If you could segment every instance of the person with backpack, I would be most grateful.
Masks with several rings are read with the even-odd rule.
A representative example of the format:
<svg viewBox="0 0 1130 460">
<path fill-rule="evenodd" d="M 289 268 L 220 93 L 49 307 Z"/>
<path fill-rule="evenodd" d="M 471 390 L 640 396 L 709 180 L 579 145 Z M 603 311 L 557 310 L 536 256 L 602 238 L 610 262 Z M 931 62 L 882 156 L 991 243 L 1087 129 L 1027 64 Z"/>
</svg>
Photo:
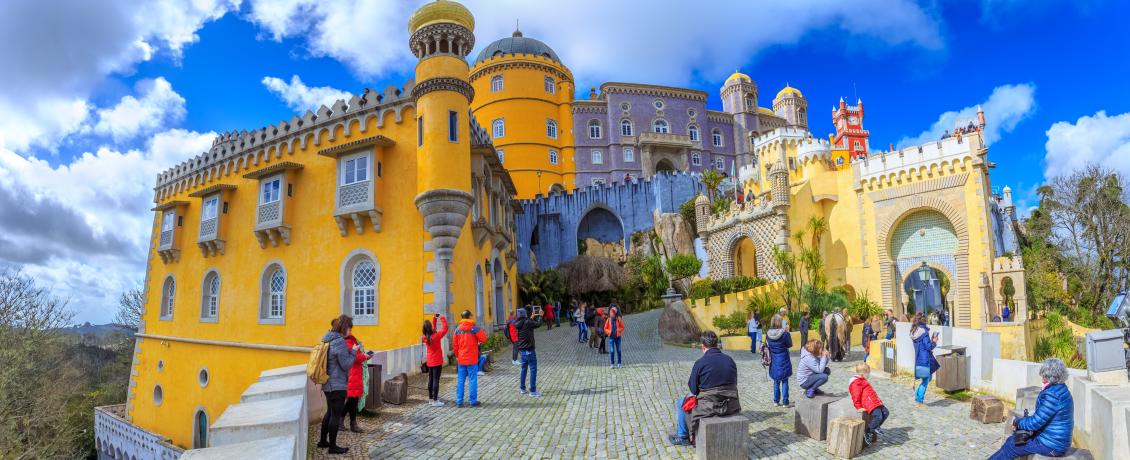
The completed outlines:
<svg viewBox="0 0 1130 460">
<path fill-rule="evenodd" d="M 535 312 L 532 318 L 528 318 L 526 310 L 519 310 L 515 324 L 518 340 L 516 346 L 519 351 L 521 365 L 520 382 L 520 394 L 526 394 L 526 376 L 528 371 L 530 376 L 529 396 L 534 397 L 540 397 L 541 393 L 537 392 L 536 382 L 537 374 L 537 358 L 535 348 L 534 330 L 541 325 L 543 315 L 539 312 Z"/>
<path fill-rule="evenodd" d="M 345 405 L 345 412 L 348 416 L 350 420 L 350 431 L 356 433 L 363 433 L 356 423 L 356 417 L 358 413 L 360 400 L 364 395 L 364 363 L 369 357 L 364 351 L 364 349 L 360 342 L 351 333 L 345 336 L 346 345 L 350 349 L 359 348 L 361 352 L 357 354 L 349 372 L 347 387 L 347 397 Z"/>
<path fill-rule="evenodd" d="M 793 344 L 787 325 L 783 325 L 783 318 L 779 314 L 772 317 L 770 329 L 766 333 L 770 362 L 768 373 L 774 384 L 774 402 L 776 406 L 786 407 L 790 406 L 789 400 L 788 381 L 793 374 L 789 350 Z"/>
<path fill-rule="evenodd" d="M 710 417 L 722 417 L 741 413 L 741 408 L 737 386 L 738 371 L 734 360 L 719 349 L 719 338 L 714 331 L 704 331 L 699 338 L 703 355 L 693 364 L 688 381 L 689 395 L 676 401 L 676 433 L 668 438 L 671 444 L 678 446 L 695 445 L 698 426 L 702 419 Z"/>
<path fill-rule="evenodd" d="M 426 349 L 426 364 L 428 372 L 428 394 L 431 407 L 441 407 L 445 404 L 440 400 L 438 395 L 440 384 L 440 378 L 444 359 L 441 341 L 448 331 L 448 324 L 446 318 L 440 314 L 435 314 L 433 321 L 425 320 L 422 329 L 423 335 L 421 339 Z M 436 329 L 438 323 L 438 332 Z"/>
<path fill-rule="evenodd" d="M 618 307 L 614 306 L 610 308 L 610 314 L 608 319 L 603 326 L 604 333 L 607 335 L 610 346 L 610 368 L 622 368 L 622 334 L 624 329 L 624 325 L 619 313 Z"/>
<path fill-rule="evenodd" d="M 506 327 L 507 327 L 507 337 L 510 341 L 512 345 L 512 365 L 519 365 L 520 361 L 518 359 L 518 350 L 516 345 L 517 341 L 517 335 L 514 323 L 516 320 L 516 311 L 511 313 L 508 319 Z M 529 312 L 529 308 L 528 304 L 525 308 Z M 522 310 L 521 306 L 516 310 Z"/>
<path fill-rule="evenodd" d="M 333 324 L 333 328 L 323 336 L 322 343 L 328 345 L 328 349 L 323 349 L 326 369 L 326 380 L 321 385 L 326 398 L 327 412 L 322 421 L 320 437 L 317 448 L 328 448 L 329 454 L 343 454 L 348 452 L 349 448 L 338 446 L 337 437 L 344 414 L 349 374 L 351 368 L 356 360 L 367 356 L 362 351 L 360 344 L 355 344 L 352 348 L 347 345 L 345 337 L 352 334 L 353 319 L 347 315 L 340 315 Z"/>
<path fill-rule="evenodd" d="M 596 326 L 597 324 L 597 308 L 592 305 L 587 305 L 585 312 L 585 318 L 589 348 L 596 348 L 599 341 L 599 333 Z"/>
<path fill-rule="evenodd" d="M 457 384 L 455 406 L 463 407 L 464 399 L 465 382 L 469 380 L 469 399 L 471 408 L 480 406 L 477 396 L 477 373 L 479 369 L 479 344 L 485 343 L 487 337 L 485 331 L 477 326 L 469 310 L 463 310 L 459 327 L 455 331 L 453 341 L 453 349 L 457 364 Z"/>
<path fill-rule="evenodd" d="M 578 308 L 574 312 L 574 322 L 578 328 L 578 343 L 583 343 L 588 340 L 588 329 L 585 320 L 587 312 L 586 303 L 582 302 Z"/>
</svg>

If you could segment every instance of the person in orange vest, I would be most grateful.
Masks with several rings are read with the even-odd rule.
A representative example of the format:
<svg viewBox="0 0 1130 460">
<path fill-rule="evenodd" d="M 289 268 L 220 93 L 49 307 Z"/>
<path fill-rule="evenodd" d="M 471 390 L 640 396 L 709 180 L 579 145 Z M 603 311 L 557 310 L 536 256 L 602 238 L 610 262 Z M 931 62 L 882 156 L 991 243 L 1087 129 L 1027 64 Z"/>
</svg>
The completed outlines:
<svg viewBox="0 0 1130 460">
<path fill-rule="evenodd" d="M 462 406 L 464 401 L 465 381 L 470 380 L 469 400 L 471 407 L 478 407 L 480 404 L 477 398 L 477 382 L 480 354 L 478 345 L 485 342 L 487 338 L 485 331 L 476 325 L 469 310 L 464 310 L 461 314 L 461 320 L 459 326 L 454 333 L 453 344 L 453 350 L 456 357 L 457 371 L 456 406 Z"/>
<path fill-rule="evenodd" d="M 624 329 L 624 325 L 619 313 L 618 308 L 613 304 L 609 311 L 609 316 L 604 325 L 604 331 L 608 339 L 610 351 L 610 368 L 617 368 L 622 367 L 622 334 Z"/>
</svg>

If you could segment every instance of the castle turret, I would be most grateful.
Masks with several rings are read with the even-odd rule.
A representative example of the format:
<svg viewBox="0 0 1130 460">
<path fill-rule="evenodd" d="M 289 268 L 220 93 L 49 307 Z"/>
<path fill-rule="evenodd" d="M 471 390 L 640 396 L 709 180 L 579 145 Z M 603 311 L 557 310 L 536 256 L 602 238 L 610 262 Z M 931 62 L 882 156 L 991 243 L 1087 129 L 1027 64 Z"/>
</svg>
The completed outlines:
<svg viewBox="0 0 1130 460">
<path fill-rule="evenodd" d="M 864 107 L 860 98 L 854 106 L 846 105 L 842 97 L 837 108 L 833 108 L 832 115 L 836 130 L 833 147 L 848 150 L 852 159 L 867 157 L 869 150 L 869 132 L 863 128 Z"/>
<path fill-rule="evenodd" d="M 769 171 L 769 176 L 771 187 L 771 195 L 773 209 L 777 215 L 777 237 L 775 242 L 778 247 L 784 250 L 788 250 L 788 242 L 789 232 L 787 222 L 787 211 L 789 204 L 789 193 L 788 170 L 783 162 L 777 162 L 772 165 Z"/>
<path fill-rule="evenodd" d="M 776 114 L 785 118 L 788 126 L 798 126 L 808 129 L 807 114 L 807 100 L 799 90 L 788 85 L 778 92 L 773 102 L 773 110 Z"/>
<path fill-rule="evenodd" d="M 424 309 L 429 313 L 446 312 L 450 287 L 448 266 L 452 260 L 453 252 L 472 205 L 471 184 L 471 141 L 469 105 L 474 93 L 468 80 L 469 70 L 465 57 L 474 47 L 474 18 L 463 5 L 450 1 L 440 0 L 420 7 L 409 19 L 410 48 L 419 61 L 415 70 L 416 83 L 413 89 L 417 121 L 417 193 L 415 203 L 424 220 L 424 228 L 432 236 L 428 247 L 443 268 L 435 271 L 434 301 Z"/>
<path fill-rule="evenodd" d="M 696 229 L 698 234 L 703 235 L 707 233 L 707 229 L 710 217 L 711 216 L 710 203 L 707 197 L 700 194 L 695 200 Z"/>
</svg>

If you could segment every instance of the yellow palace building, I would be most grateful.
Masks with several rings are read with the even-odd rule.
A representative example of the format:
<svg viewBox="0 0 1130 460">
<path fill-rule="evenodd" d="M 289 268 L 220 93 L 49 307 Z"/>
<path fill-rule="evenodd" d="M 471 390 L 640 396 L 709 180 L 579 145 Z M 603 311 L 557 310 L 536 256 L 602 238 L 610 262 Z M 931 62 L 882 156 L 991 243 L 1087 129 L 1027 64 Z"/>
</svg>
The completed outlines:
<svg viewBox="0 0 1130 460">
<path fill-rule="evenodd" d="M 371 91 L 272 126 L 226 134 L 216 139 L 210 150 L 157 176 L 153 228 L 146 278 L 146 306 L 134 356 L 125 419 L 140 429 L 166 437 L 181 449 L 204 445 L 208 427 L 264 370 L 304 363 L 332 319 L 343 313 L 355 317 L 354 333 L 389 375 L 419 367 L 421 322 L 433 313 L 455 314 L 469 308 L 481 324 L 500 324 L 513 308 L 517 287 L 513 229 L 516 190 L 487 133 L 470 114 L 475 92 L 466 56 L 474 46 L 474 19 L 462 5 L 441 1 L 421 8 L 409 19 L 410 48 L 418 59 L 414 82 L 378 93 Z"/>
</svg>

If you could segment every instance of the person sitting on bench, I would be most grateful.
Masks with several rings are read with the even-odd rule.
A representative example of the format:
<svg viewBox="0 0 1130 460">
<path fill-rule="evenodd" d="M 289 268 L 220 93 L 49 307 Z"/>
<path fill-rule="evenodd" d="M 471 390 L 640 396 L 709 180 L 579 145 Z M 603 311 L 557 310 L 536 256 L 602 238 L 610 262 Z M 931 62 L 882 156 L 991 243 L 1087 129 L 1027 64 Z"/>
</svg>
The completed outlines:
<svg viewBox="0 0 1130 460">
<path fill-rule="evenodd" d="M 719 349 L 719 338 L 714 331 L 704 331 L 699 338 L 703 354 L 693 365 L 688 382 L 690 396 L 678 399 L 676 413 L 677 420 L 676 433 L 669 438 L 673 445 L 693 445 L 699 422 L 702 418 L 734 415 L 741 411 L 737 388 L 737 367 L 735 361 Z"/>
</svg>

